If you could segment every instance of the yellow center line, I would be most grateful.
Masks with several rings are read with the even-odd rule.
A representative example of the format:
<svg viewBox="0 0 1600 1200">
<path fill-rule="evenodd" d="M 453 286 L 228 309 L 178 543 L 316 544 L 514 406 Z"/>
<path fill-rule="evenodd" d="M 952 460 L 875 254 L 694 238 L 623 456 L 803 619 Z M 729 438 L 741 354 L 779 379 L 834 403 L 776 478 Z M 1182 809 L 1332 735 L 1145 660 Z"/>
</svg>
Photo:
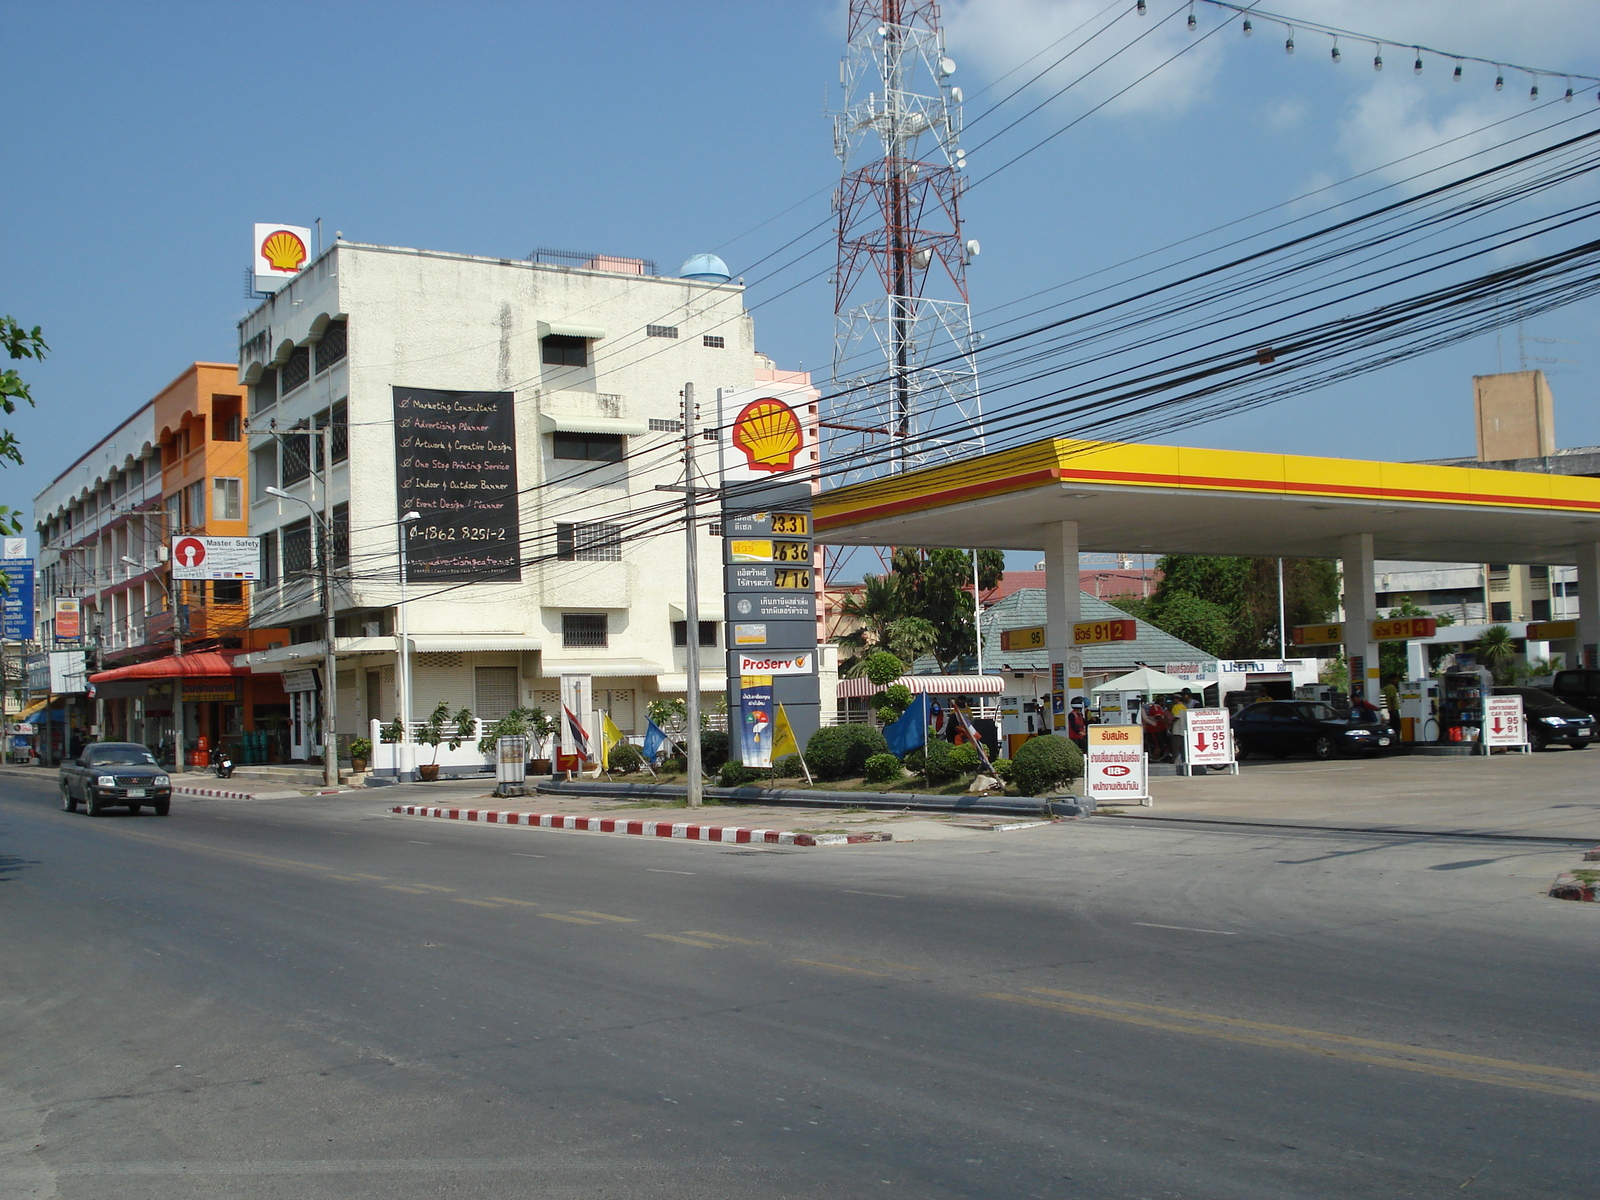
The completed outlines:
<svg viewBox="0 0 1600 1200">
<path fill-rule="evenodd" d="M 599 924 L 602 922 L 586 918 L 553 913 L 538 913 L 537 915 L 545 919 L 581 924 Z"/>
<path fill-rule="evenodd" d="M 643 935 L 650 938 L 709 949 L 723 948 L 712 942 L 694 938 L 668 934 L 654 933 Z"/>
<path fill-rule="evenodd" d="M 1261 1036 L 1173 1023 L 1128 1013 L 1122 1013 L 1024 996 L 999 993 L 982 993 L 983 998 L 1082 1015 L 1166 1031 L 1276 1049 L 1283 1049 L 1360 1063 L 1524 1090 L 1530 1090 L 1588 1100 L 1600 1100 L 1597 1094 L 1535 1081 L 1463 1071 L 1444 1066 L 1385 1057 Z"/>
<path fill-rule="evenodd" d="M 398 885 L 384 885 L 386 890 L 391 890 L 413 894 L 422 895 L 428 894 L 423 889 Z"/>
<path fill-rule="evenodd" d="M 636 919 L 588 910 L 569 910 L 572 912 L 584 916 L 601 920 L 622 923 L 634 923 Z"/>
<path fill-rule="evenodd" d="M 687 935 L 695 937 L 712 939 L 718 941 L 750 946 L 762 946 L 768 943 L 705 931 L 690 930 L 681 932 Z"/>
<path fill-rule="evenodd" d="M 815 960 L 791 959 L 791 962 L 838 972 L 885 978 L 891 977 L 886 973 L 862 968 Z"/>
<path fill-rule="evenodd" d="M 529 907 L 540 907 L 537 904 L 523 900 L 512 898 L 497 896 L 492 896 L 487 899 L 502 904 L 508 904 Z"/>
<path fill-rule="evenodd" d="M 422 883 L 416 883 L 415 886 L 429 891 L 444 893 L 454 892 L 456 889 Z"/>
<path fill-rule="evenodd" d="M 354 882 L 366 882 L 358 876 L 332 874 L 327 876 L 329 879 L 341 881 Z"/>
<path fill-rule="evenodd" d="M 1046 988 L 1028 988 L 1029 992 L 1095 1003 L 1108 1004 L 1208 1022 L 1319 1039 L 1344 1044 L 1417 1055 L 1476 1065 L 1558 1076 L 1600 1083 L 1600 1075 L 1585 1071 L 1533 1064 L 1377 1040 L 1223 1016 L 1194 1011 Z"/>
<path fill-rule="evenodd" d="M 840 955 L 839 958 L 851 963 L 862 963 L 894 970 L 918 971 L 923 969 L 919 967 L 892 961 L 864 957 Z"/>
<path fill-rule="evenodd" d="M 374 881 L 384 881 L 386 877 L 363 873 L 354 873 L 357 878 Z"/>
<path fill-rule="evenodd" d="M 491 908 L 497 908 L 501 906 L 487 901 L 456 897 L 452 897 L 452 901 L 459 904 Z"/>
</svg>

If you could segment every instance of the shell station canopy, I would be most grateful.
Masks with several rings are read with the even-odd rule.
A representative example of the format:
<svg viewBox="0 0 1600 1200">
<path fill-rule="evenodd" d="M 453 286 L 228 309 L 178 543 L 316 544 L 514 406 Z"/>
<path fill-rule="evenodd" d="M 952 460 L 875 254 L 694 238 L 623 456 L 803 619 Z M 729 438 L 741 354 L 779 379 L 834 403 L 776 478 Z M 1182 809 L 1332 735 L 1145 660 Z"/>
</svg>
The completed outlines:
<svg viewBox="0 0 1600 1200">
<path fill-rule="evenodd" d="M 1082 550 L 1273 557 L 1339 557 L 1341 536 L 1371 533 L 1376 557 L 1391 560 L 1572 565 L 1577 545 L 1600 543 L 1600 479 L 1481 469 L 1146 445 L 1053 439 L 826 491 L 816 499 L 816 541 L 836 545 L 908 545 L 1033 550 L 1044 546 L 1048 526 L 1075 521 Z"/>
</svg>

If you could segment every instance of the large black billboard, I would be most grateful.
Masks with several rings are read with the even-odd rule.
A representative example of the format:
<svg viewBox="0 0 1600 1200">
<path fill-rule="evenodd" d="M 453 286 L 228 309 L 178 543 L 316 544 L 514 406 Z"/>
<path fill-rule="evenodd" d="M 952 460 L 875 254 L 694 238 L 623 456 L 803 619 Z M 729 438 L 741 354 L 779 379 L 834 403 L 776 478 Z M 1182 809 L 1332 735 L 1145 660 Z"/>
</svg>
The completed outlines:
<svg viewBox="0 0 1600 1200">
<path fill-rule="evenodd" d="M 428 582 L 519 581 L 521 576 L 513 393 L 507 392 L 460 392 L 395 386 L 393 392 L 398 517 L 415 510 L 422 518 L 407 527 L 407 579 Z"/>
</svg>

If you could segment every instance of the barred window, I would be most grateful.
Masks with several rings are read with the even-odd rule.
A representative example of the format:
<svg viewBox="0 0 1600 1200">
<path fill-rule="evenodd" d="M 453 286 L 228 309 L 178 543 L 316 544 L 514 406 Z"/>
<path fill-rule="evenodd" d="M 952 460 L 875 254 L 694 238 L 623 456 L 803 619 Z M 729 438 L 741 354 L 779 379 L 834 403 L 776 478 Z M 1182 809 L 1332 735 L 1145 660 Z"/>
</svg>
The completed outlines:
<svg viewBox="0 0 1600 1200">
<path fill-rule="evenodd" d="M 606 614 L 562 613 L 563 648 L 608 648 L 608 626 Z"/>
<path fill-rule="evenodd" d="M 305 346 L 295 348 L 288 360 L 283 364 L 279 371 L 280 394 L 285 396 L 309 381 L 311 374 L 311 363 L 310 348 Z"/>
<path fill-rule="evenodd" d="M 281 471 L 282 485 L 286 487 L 307 478 L 311 472 L 309 436 L 303 429 L 303 423 L 299 432 L 292 431 L 282 436 L 282 467 Z"/>
<path fill-rule="evenodd" d="M 308 517 L 281 528 L 284 576 L 308 574 L 313 569 L 311 525 Z"/>
<path fill-rule="evenodd" d="M 346 357 L 347 353 L 347 326 L 345 322 L 338 322 L 328 326 L 316 347 L 315 360 L 315 367 L 317 374 L 325 371 L 334 363 Z"/>
<path fill-rule="evenodd" d="M 331 406 L 332 426 L 331 461 L 335 463 L 345 461 L 348 457 L 348 426 L 347 403 L 344 399 Z M 328 427 L 330 411 L 325 409 L 314 417 L 313 426 L 320 430 Z M 316 465 L 320 468 L 322 448 L 319 443 L 316 449 L 318 460 Z"/>
<path fill-rule="evenodd" d="M 648 325 L 646 331 L 648 337 L 675 339 L 680 335 L 677 327 L 658 325 Z"/>
<path fill-rule="evenodd" d="M 649 421 L 649 430 L 657 432 L 683 432 L 683 422 L 679 420 L 652 418 Z"/>
<path fill-rule="evenodd" d="M 698 643 L 700 647 L 715 647 L 717 643 L 717 621 L 699 621 L 698 626 Z M 673 632 L 673 646 L 678 647 L 687 647 L 687 620 L 672 622 Z"/>
<path fill-rule="evenodd" d="M 703 335 L 703 346 L 709 348 L 725 348 L 725 337 L 718 335 L 708 335 Z"/>
<path fill-rule="evenodd" d="M 272 586 L 278 581 L 278 531 L 270 531 L 260 537 L 260 559 L 259 582 L 262 587 Z"/>
<path fill-rule="evenodd" d="M 622 462 L 624 458 L 624 435 L 584 433 L 557 430 L 553 436 L 553 454 L 556 459 L 591 461 Z"/>
<path fill-rule="evenodd" d="M 332 508 L 330 539 L 332 555 L 332 566 L 337 567 L 348 567 L 350 560 L 350 551 L 349 540 L 350 530 L 349 507 L 348 503 L 338 503 Z"/>
<path fill-rule="evenodd" d="M 594 523 L 557 523 L 557 559 L 563 561 L 619 561 L 621 557 L 620 548 L 622 529 L 621 525 Z"/>
</svg>

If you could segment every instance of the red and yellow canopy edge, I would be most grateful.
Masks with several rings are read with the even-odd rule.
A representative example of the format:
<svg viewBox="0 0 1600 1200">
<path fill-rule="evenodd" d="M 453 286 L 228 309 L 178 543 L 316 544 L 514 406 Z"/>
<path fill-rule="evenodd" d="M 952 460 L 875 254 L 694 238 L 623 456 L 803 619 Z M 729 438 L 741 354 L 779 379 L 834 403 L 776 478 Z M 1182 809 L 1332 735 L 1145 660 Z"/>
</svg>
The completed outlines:
<svg viewBox="0 0 1600 1200">
<path fill-rule="evenodd" d="M 1092 443 L 1070 439 L 1053 439 L 840 489 L 820 496 L 816 506 L 815 526 L 824 530 L 1045 486 L 1053 482 L 1152 487 L 1274 495 L 1380 500 L 1390 502 L 1525 508 L 1537 510 L 1600 514 L 1600 479 L 1458 467 L 1131 444 Z"/>
</svg>

